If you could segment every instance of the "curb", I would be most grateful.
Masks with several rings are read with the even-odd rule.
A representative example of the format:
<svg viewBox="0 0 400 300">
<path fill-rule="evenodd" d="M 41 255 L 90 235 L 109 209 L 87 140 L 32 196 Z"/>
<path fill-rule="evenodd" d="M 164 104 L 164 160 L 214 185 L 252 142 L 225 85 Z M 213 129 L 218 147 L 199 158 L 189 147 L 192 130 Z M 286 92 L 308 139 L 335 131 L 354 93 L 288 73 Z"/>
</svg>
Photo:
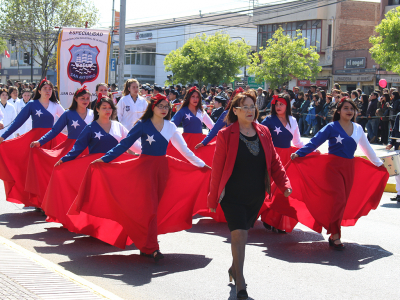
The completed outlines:
<svg viewBox="0 0 400 300">
<path fill-rule="evenodd" d="M 71 272 L 66 270 L 60 266 L 24 248 L 5 238 L 0 236 L 0 243 L 16 251 L 35 262 L 49 270 L 56 273 L 61 276 L 72 282 L 77 284 L 96 295 L 105 299 L 114 300 L 123 300 L 123 299 L 108 291 L 76 275 Z"/>
</svg>

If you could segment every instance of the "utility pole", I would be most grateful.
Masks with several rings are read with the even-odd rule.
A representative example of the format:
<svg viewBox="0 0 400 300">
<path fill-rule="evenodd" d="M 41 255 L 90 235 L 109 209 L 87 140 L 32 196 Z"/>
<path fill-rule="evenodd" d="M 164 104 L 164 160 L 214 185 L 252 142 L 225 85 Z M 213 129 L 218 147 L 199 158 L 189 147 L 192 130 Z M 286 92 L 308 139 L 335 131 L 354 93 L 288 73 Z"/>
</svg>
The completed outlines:
<svg viewBox="0 0 400 300">
<path fill-rule="evenodd" d="M 123 89 L 124 79 L 124 72 L 125 50 L 125 33 L 126 11 L 126 0 L 121 0 L 120 3 L 120 18 L 119 39 L 119 54 L 118 75 L 118 89 L 121 90 Z"/>
<path fill-rule="evenodd" d="M 111 61 L 113 57 L 113 49 L 114 35 L 115 17 L 115 0 L 113 0 L 112 11 L 112 18 L 111 35 L 111 40 L 110 51 L 109 64 L 109 68 L 108 81 L 110 81 L 111 77 Z M 115 78 L 115 74 L 114 72 L 114 76 Z M 108 82 L 106 83 L 111 83 L 109 82 Z"/>
<path fill-rule="evenodd" d="M 34 63 L 33 56 L 33 41 L 31 41 L 31 54 L 30 58 L 31 72 L 31 82 L 33 82 L 33 61 Z"/>
</svg>

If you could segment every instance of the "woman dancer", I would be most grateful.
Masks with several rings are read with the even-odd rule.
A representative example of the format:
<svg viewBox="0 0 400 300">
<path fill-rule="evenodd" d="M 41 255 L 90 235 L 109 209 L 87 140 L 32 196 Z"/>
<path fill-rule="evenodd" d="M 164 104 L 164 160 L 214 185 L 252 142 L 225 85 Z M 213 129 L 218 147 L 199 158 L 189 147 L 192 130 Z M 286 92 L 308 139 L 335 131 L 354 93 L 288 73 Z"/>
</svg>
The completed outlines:
<svg viewBox="0 0 400 300">
<path fill-rule="evenodd" d="M 55 138 L 66 126 L 68 130 L 68 138 L 63 142 L 50 150 L 40 148 L 30 150 L 27 172 L 27 178 L 24 190 L 30 193 L 30 202 L 37 207 L 41 206 L 55 163 L 67 154 L 72 148 L 76 140 L 87 124 L 93 122 L 93 112 L 89 107 L 91 94 L 85 85 L 75 92 L 71 106 L 62 115 L 51 130 L 37 141 L 31 143 L 31 148 L 40 147 Z M 84 153 L 87 154 L 87 149 Z"/>
<path fill-rule="evenodd" d="M 37 87 L 34 100 L 28 102 L 17 116 L 13 122 L 0 137 L 0 177 L 4 182 L 7 200 L 11 202 L 24 204 L 26 206 L 34 206 L 29 200 L 29 193 L 25 192 L 25 186 L 30 147 L 31 142 L 37 140 L 50 130 L 53 126 L 56 118 L 60 117 L 63 114 L 64 110 L 58 102 L 54 93 L 54 88 L 51 82 L 44 78 Z M 4 141 L 21 127 L 30 116 L 32 119 L 32 127 L 33 129 L 15 139 Z M 51 149 L 66 139 L 65 134 L 60 134 L 48 143 L 42 146 L 47 149 Z"/>
<path fill-rule="evenodd" d="M 227 122 L 233 125 L 221 130 L 218 134 L 210 184 L 210 192 L 208 196 L 208 206 L 211 212 L 215 212 L 219 202 L 224 212 L 231 235 L 231 244 L 233 260 L 231 267 L 228 271 L 230 279 L 234 278 L 237 292 L 237 299 L 247 299 L 246 285 L 243 273 L 243 269 L 246 243 L 249 229 L 254 225 L 266 197 L 266 193 L 270 194 L 271 189 L 270 182 L 270 176 L 287 197 L 291 192 L 291 185 L 273 145 L 270 132 L 263 126 L 256 123 L 258 112 L 256 106 L 256 99 L 253 93 L 244 92 L 237 95 L 233 100 L 227 116 Z"/>
<path fill-rule="evenodd" d="M 371 209 L 375 209 L 379 203 L 389 175 L 382 162 L 376 155 L 366 138 L 361 126 L 354 122 L 357 114 L 357 108 L 353 101 L 343 98 L 339 103 L 332 122 L 327 125 L 306 145 L 292 155 L 293 162 L 287 172 L 289 177 L 298 179 L 292 182 L 294 193 L 288 198 L 276 196 L 272 202 L 267 203 L 268 207 L 282 214 L 290 217 L 318 232 L 322 231 L 323 226 L 330 235 L 329 244 L 334 250 L 343 250 L 344 246 L 341 240 L 341 226 L 354 226 L 359 218 L 368 214 Z M 311 157 L 303 157 L 309 154 L 326 141 L 329 140 L 329 154 L 320 155 Z M 374 165 L 362 158 L 353 157 L 358 145 Z"/>
<path fill-rule="evenodd" d="M 217 135 L 219 131 L 223 128 L 227 126 L 227 124 L 225 121 L 225 119 L 230 107 L 230 102 L 226 106 L 225 110 L 218 119 L 214 126 L 209 132 L 205 138 L 198 144 L 195 147 L 195 149 L 198 149 L 204 146 L 207 146 Z M 237 88 L 232 94 L 230 101 L 233 99 L 236 94 L 241 93 L 244 91 L 242 88 Z"/>
<path fill-rule="evenodd" d="M 304 145 L 301 139 L 297 121 L 291 114 L 290 100 L 289 95 L 279 94 L 281 95 L 274 95 L 271 104 L 271 114 L 265 118 L 261 124 L 269 128 L 275 149 L 280 158 L 282 165 L 285 166 L 289 163 L 291 154 L 295 152 Z M 288 217 L 283 216 L 271 210 L 267 209 L 261 214 L 261 218 L 266 228 L 279 233 L 291 232 L 297 223 L 297 221 Z M 293 141 L 294 147 L 290 146 Z M 291 181 L 295 179 L 294 177 Z"/>
<path fill-rule="evenodd" d="M 115 246 L 122 248 L 131 243 L 122 227 L 113 221 L 84 214 L 77 216 L 67 216 L 67 212 L 76 196 L 88 166 L 94 159 L 98 158 L 118 144 L 121 140 L 127 136 L 128 132 L 124 126 L 118 122 L 113 120 L 116 114 L 116 109 L 112 100 L 108 97 L 104 97 L 99 93 L 94 112 L 94 121 L 86 126 L 81 133 L 75 143 L 71 151 L 57 162 L 51 176 L 42 204 L 42 208 L 48 217 L 46 221 L 61 223 L 64 227 L 73 232 L 90 235 Z M 135 144 L 131 149 L 140 154 L 140 144 Z M 86 148 L 89 148 L 89 155 L 78 158 Z M 126 160 L 134 158 L 132 155 L 126 154 L 120 157 Z"/>
<path fill-rule="evenodd" d="M 122 225 L 139 250 L 141 255 L 153 258 L 157 261 L 163 258 L 157 240 L 157 235 L 170 232 L 174 232 L 190 228 L 192 224 L 193 207 L 198 197 L 207 197 L 207 190 L 203 187 L 208 183 L 210 172 L 208 166 L 190 151 L 175 124 L 169 121 L 171 112 L 171 108 L 166 97 L 158 93 L 151 101 L 145 113 L 130 131 L 128 137 L 123 140 L 105 155 L 96 161 L 88 170 L 77 197 L 70 209 L 69 214 L 83 212 L 113 220 Z M 117 163 L 110 164 L 98 163 L 103 162 L 109 163 L 117 158 L 129 148 L 140 137 L 142 144 L 142 154 L 138 159 Z M 169 141 L 182 153 L 191 164 L 186 163 L 167 156 L 166 152 Z M 176 190 L 174 182 L 185 179 L 185 184 Z"/>
<path fill-rule="evenodd" d="M 204 110 L 202 106 L 201 95 L 196 86 L 193 86 L 186 94 L 180 109 L 174 116 L 171 121 L 178 127 L 181 123 L 183 127 L 183 136 L 189 149 L 193 151 L 198 143 L 203 140 L 205 136 L 202 132 L 202 128 L 203 122 L 209 129 L 213 129 L 214 123 L 209 116 Z M 212 164 L 213 148 L 200 151 L 195 151 L 196 155 L 208 164 Z M 169 145 L 167 152 L 168 155 L 184 161 L 188 161 L 180 154 L 180 152 L 171 145 Z"/>
</svg>

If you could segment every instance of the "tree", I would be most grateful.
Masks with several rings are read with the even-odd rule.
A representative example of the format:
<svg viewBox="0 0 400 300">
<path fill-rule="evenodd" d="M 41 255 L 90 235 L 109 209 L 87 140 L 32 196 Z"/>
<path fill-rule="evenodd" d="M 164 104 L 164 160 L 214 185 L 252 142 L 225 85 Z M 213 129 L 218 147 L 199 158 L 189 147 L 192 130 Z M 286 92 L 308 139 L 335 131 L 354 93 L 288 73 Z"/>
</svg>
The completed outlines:
<svg viewBox="0 0 400 300">
<path fill-rule="evenodd" d="M 169 53 L 164 60 L 165 70 L 173 72 L 172 82 L 176 84 L 180 83 L 184 84 L 198 82 L 200 85 L 209 83 L 216 84 L 224 82 L 232 82 L 240 71 L 240 68 L 246 66 L 248 62 L 248 54 L 251 48 L 244 40 L 237 40 L 233 41 L 228 34 L 218 32 L 214 35 L 210 35 L 202 34 L 190 39 L 180 48 Z"/>
<path fill-rule="evenodd" d="M 267 47 L 261 48 L 259 52 L 253 54 L 251 63 L 248 69 L 248 74 L 254 74 L 256 82 L 260 82 L 265 81 L 270 84 L 270 87 L 274 89 L 288 82 L 293 78 L 298 78 L 306 80 L 315 80 L 322 67 L 318 66 L 319 60 L 319 55 L 316 51 L 316 47 L 312 45 L 309 49 L 305 47 L 305 39 L 303 38 L 300 30 L 297 31 L 297 35 L 293 38 L 285 34 L 281 27 L 276 30 L 271 39 L 267 40 Z"/>
<path fill-rule="evenodd" d="M 378 34 L 378 36 L 371 36 L 369 40 L 373 46 L 370 50 L 371 56 L 378 64 L 385 69 L 396 73 L 400 73 L 400 43 L 399 45 L 400 37 L 400 7 L 396 7 L 396 8 L 389 11 L 387 13 L 379 25 L 376 26 L 375 30 Z"/>
<path fill-rule="evenodd" d="M 98 10 L 90 0 L 83 1 L 79 0 L 6 0 L 1 2 L 0 7 L 0 25 L 1 35 L 9 39 L 15 39 L 25 52 L 30 52 L 31 46 L 34 52 L 33 59 L 42 67 L 42 78 L 46 75 L 49 65 L 55 65 L 55 59 L 53 52 L 58 40 L 58 35 L 59 31 L 56 27 L 60 28 L 65 27 L 84 27 L 87 21 L 89 28 L 98 22 Z"/>
</svg>

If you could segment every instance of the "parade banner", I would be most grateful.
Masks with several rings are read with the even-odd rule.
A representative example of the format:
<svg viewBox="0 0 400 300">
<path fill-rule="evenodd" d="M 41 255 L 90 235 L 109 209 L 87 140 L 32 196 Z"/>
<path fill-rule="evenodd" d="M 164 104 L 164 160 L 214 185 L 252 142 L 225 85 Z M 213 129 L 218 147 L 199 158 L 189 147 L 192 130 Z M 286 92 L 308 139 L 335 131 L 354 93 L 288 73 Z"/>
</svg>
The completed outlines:
<svg viewBox="0 0 400 300">
<path fill-rule="evenodd" d="M 109 57 L 111 38 L 108 30 L 89 29 L 81 28 L 63 28 L 59 36 L 57 54 L 57 83 L 61 105 L 66 109 L 71 105 L 74 92 L 85 84 L 92 94 L 92 98 L 95 97 L 95 88 L 98 83 L 108 83 L 108 79 Z"/>
</svg>

